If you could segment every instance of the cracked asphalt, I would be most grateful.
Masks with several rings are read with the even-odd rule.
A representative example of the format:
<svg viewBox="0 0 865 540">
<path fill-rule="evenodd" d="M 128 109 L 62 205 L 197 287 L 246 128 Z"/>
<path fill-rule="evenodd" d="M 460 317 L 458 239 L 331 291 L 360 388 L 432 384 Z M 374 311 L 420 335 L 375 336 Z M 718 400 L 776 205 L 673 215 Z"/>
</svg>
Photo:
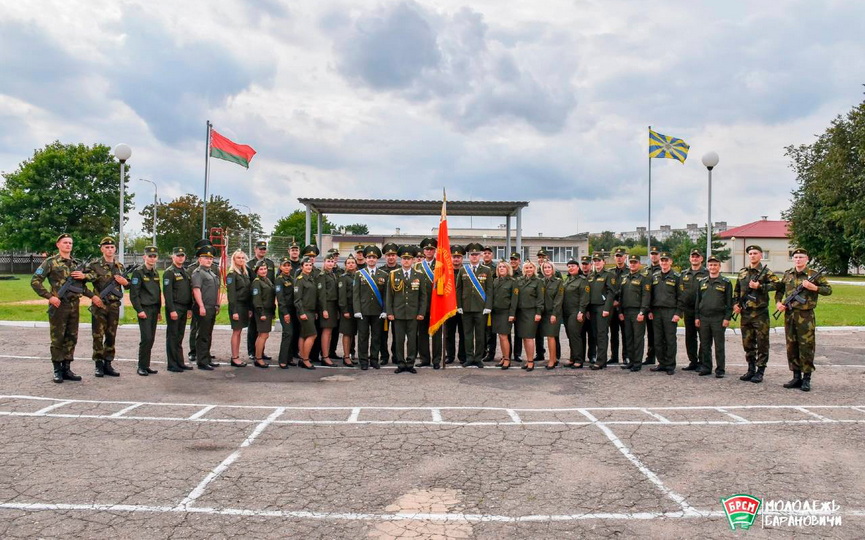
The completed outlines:
<svg viewBox="0 0 865 540">
<path fill-rule="evenodd" d="M 85 380 L 52 384 L 46 328 L 0 327 L 0 403 L 0 538 L 221 538 L 242 535 L 260 538 L 505 538 L 682 537 L 727 538 L 734 533 L 756 538 L 807 537 L 858 538 L 865 520 L 865 470 L 860 463 L 865 445 L 865 334 L 856 332 L 819 333 L 814 391 L 785 390 L 780 385 L 789 379 L 781 335 L 772 334 L 769 366 L 764 384 L 740 382 L 744 361 L 739 335 L 727 336 L 728 378 L 701 377 L 680 370 L 673 376 L 618 370 L 548 370 L 449 369 L 395 375 L 392 370 L 219 368 L 212 372 L 167 373 L 164 369 L 164 329 L 159 330 L 152 364 L 160 373 L 146 378 L 134 374 L 138 329 L 122 327 L 118 336 L 119 378 L 93 378 L 88 327 L 81 328 L 75 369 Z M 760 528 L 759 520 L 748 533 L 731 532 L 718 499 L 743 492 L 767 500 L 835 500 L 843 515 L 842 526 Z M 220 361 L 226 362 L 230 332 L 217 330 L 214 349 Z M 686 364 L 683 337 L 679 335 L 679 365 Z M 268 350 L 276 350 L 280 332 L 274 332 Z M 609 428 L 611 437 L 585 413 Z"/>
</svg>

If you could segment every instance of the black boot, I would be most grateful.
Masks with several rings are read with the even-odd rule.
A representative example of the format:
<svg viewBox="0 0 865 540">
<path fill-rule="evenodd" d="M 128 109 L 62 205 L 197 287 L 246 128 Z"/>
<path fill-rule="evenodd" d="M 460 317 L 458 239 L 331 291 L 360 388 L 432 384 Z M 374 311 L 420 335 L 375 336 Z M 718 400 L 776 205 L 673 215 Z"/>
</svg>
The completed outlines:
<svg viewBox="0 0 865 540">
<path fill-rule="evenodd" d="M 756 372 L 752 377 L 750 382 L 755 383 L 761 383 L 763 380 L 764 376 L 765 366 L 763 367 L 759 367 Z"/>
<path fill-rule="evenodd" d="M 94 372 L 95 377 L 96 377 L 100 378 L 104 376 L 104 361 L 102 360 L 96 360 L 95 363 L 95 374 Z"/>
<path fill-rule="evenodd" d="M 740 377 L 740 380 L 745 381 L 751 381 L 755 374 L 755 367 L 756 363 L 752 361 L 748 361 L 748 369 L 746 373 Z"/>
<path fill-rule="evenodd" d="M 689 363 L 686 367 L 682 368 L 682 371 L 697 371 L 699 370 L 699 366 L 698 364 L 693 362 L 689 362 Z"/>
<path fill-rule="evenodd" d="M 800 371 L 793 371 L 793 379 L 783 385 L 783 387 L 788 389 L 797 388 L 801 388 L 803 383 L 802 382 L 802 375 Z"/>
<path fill-rule="evenodd" d="M 104 374 L 113 377 L 119 377 L 120 373 L 115 370 L 111 365 L 112 360 L 108 359 L 104 361 L 104 366 L 103 370 Z M 190 366 L 189 369 L 193 369 Z"/>
<path fill-rule="evenodd" d="M 811 389 L 811 374 L 810 372 L 808 373 L 804 373 L 803 376 L 801 384 L 801 390 L 805 392 L 809 392 Z"/>
<path fill-rule="evenodd" d="M 62 363 L 63 367 L 63 379 L 73 381 L 81 381 L 82 377 L 72 372 L 70 365 L 72 361 L 65 361 Z"/>
<path fill-rule="evenodd" d="M 52 362 L 53 366 L 53 383 L 62 383 L 64 379 L 63 374 L 64 374 L 62 362 Z"/>
</svg>

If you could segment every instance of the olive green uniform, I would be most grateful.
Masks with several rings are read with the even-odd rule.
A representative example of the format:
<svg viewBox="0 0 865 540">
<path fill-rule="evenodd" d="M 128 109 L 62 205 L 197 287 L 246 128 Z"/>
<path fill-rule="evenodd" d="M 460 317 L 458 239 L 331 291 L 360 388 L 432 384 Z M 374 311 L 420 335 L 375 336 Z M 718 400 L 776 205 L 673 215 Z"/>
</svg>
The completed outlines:
<svg viewBox="0 0 865 540">
<path fill-rule="evenodd" d="M 316 284 L 318 292 L 319 327 L 323 328 L 337 328 L 339 325 L 340 314 L 338 300 L 338 277 L 334 272 L 322 271 L 316 279 Z M 324 311 L 328 311 L 328 317 L 326 320 L 323 316 Z M 329 357 L 329 351 L 323 351 L 324 355 Z"/>
<path fill-rule="evenodd" d="M 624 348 L 623 355 L 630 360 L 632 370 L 639 370 L 642 362 L 646 331 L 651 299 L 651 279 L 647 272 L 639 271 L 635 273 L 630 272 L 623 277 L 620 283 L 618 296 L 620 305 L 620 310 L 624 317 L 622 323 L 624 331 Z M 638 320 L 639 315 L 643 315 L 643 321 Z"/>
<path fill-rule="evenodd" d="M 272 285 L 274 281 L 276 272 L 276 265 L 273 260 L 267 257 L 260 259 L 254 257 L 247 262 L 247 269 L 250 283 L 256 276 L 255 267 L 262 259 L 267 267 L 267 277 Z M 255 343 L 258 333 L 258 328 L 257 321 L 253 319 L 248 319 L 247 348 L 248 355 L 254 357 L 255 349 Z"/>
<path fill-rule="evenodd" d="M 714 343 L 716 362 L 716 375 L 723 375 L 725 371 L 725 328 L 722 322 L 731 320 L 732 312 L 732 284 L 728 278 L 719 275 L 717 278 L 707 277 L 700 279 L 695 307 L 695 320 L 699 321 L 701 364 L 701 372 L 708 373 L 712 371 L 712 348 Z"/>
<path fill-rule="evenodd" d="M 562 308 L 563 322 L 569 342 L 570 354 L 568 359 L 572 362 L 581 362 L 585 354 L 585 343 L 583 339 L 582 328 L 586 321 L 585 316 L 588 309 L 590 293 L 590 288 L 584 275 L 567 275 L 563 282 L 563 297 Z M 581 312 L 584 317 L 582 322 L 578 320 L 578 316 Z"/>
<path fill-rule="evenodd" d="M 345 336 L 355 337 L 357 333 L 357 321 L 354 317 L 353 296 L 353 289 L 356 276 L 356 272 L 346 272 L 339 277 L 337 285 L 338 290 L 339 324 L 339 333 Z M 344 356 L 349 356 L 349 351 L 343 351 Z"/>
<path fill-rule="evenodd" d="M 423 277 L 420 272 L 410 269 L 406 271 L 402 269 L 391 271 L 386 288 L 386 311 L 389 316 L 393 316 L 394 338 L 396 342 L 394 362 L 400 367 L 408 368 L 413 367 L 417 354 L 417 317 L 426 315 L 427 308 L 427 293 Z"/>
<path fill-rule="evenodd" d="M 150 369 L 152 347 L 154 342 L 158 318 L 161 308 L 161 295 L 159 275 L 155 268 L 149 270 L 145 266 L 141 266 L 133 272 L 129 286 L 131 303 L 136 313 L 145 313 L 147 318 L 137 318 L 140 331 L 140 337 L 138 357 L 138 369 Z"/>
<path fill-rule="evenodd" d="M 444 325 L 440 326 L 433 336 L 429 336 L 430 313 L 434 283 L 434 273 L 436 261 L 435 259 L 428 263 L 426 268 L 423 261 L 415 265 L 414 269 L 420 273 L 423 279 L 427 298 L 426 304 L 427 308 L 425 314 L 424 320 L 418 321 L 417 330 L 417 342 L 418 354 L 420 361 L 420 366 L 430 366 L 428 365 L 440 366 L 442 359 L 442 340 L 444 329 Z"/>
<path fill-rule="evenodd" d="M 278 308 L 279 321 L 281 326 L 281 338 L 278 359 L 278 363 L 283 366 L 288 365 L 292 357 L 292 342 L 295 342 L 293 319 L 297 316 L 294 314 L 293 281 L 291 274 L 279 273 L 275 278 L 274 287 L 274 291 Z M 289 322 L 284 321 L 287 314 L 289 317 Z"/>
<path fill-rule="evenodd" d="M 740 270 L 733 292 L 733 304 L 740 303 L 740 298 L 746 298 L 752 291 L 757 301 L 749 299 L 745 301 L 740 316 L 740 329 L 747 362 L 756 364 L 758 368 L 765 368 L 768 362 L 769 354 L 769 291 L 774 290 L 779 279 L 771 270 L 767 270 L 760 280 L 760 285 L 758 289 L 751 289 L 748 284 L 760 275 L 764 266 L 760 264 L 755 268 L 748 267 Z"/>
<path fill-rule="evenodd" d="M 79 300 L 84 288 L 83 284 L 77 288 L 79 292 L 68 292 L 61 300 L 60 306 L 56 308 L 49 305 L 48 310 L 51 342 L 50 349 L 52 362 L 72 362 L 78 337 L 79 315 Z M 59 254 L 46 258 L 33 275 L 31 281 L 31 287 L 41 297 L 47 299 L 56 296 L 67 280 L 72 279 L 70 275 L 78 265 L 76 260 L 63 258 Z M 43 283 L 46 278 L 49 284 L 49 289 L 44 288 Z"/>
<path fill-rule="evenodd" d="M 195 360 L 199 367 L 211 364 L 211 357 L 212 334 L 216 316 L 219 308 L 219 280 L 212 267 L 208 269 L 198 266 L 192 274 L 190 279 L 192 288 L 200 290 L 202 303 L 205 308 L 205 315 L 201 316 L 198 304 L 193 306 L 193 321 L 197 321 Z"/>
<path fill-rule="evenodd" d="M 358 320 L 358 357 L 361 367 L 368 366 L 371 362 L 373 366 L 377 366 L 380 352 L 381 338 L 383 327 L 380 319 L 382 313 L 386 313 L 385 299 L 387 282 L 389 275 L 385 270 L 378 268 L 370 273 L 368 267 L 355 272 L 355 279 L 353 287 L 353 304 L 355 315 L 360 314 L 361 316 Z M 373 281 L 371 285 L 364 273 Z M 378 297 L 372 287 L 374 286 L 378 291 Z"/>
<path fill-rule="evenodd" d="M 683 315 L 685 331 L 685 342 L 689 365 L 696 366 L 702 361 L 703 355 L 702 350 L 703 348 L 702 339 L 698 339 L 701 333 L 694 324 L 696 319 L 695 312 L 698 292 L 701 280 L 708 278 L 708 270 L 701 266 L 697 271 L 690 268 L 680 273 L 684 289 L 683 302 Z"/>
<path fill-rule="evenodd" d="M 647 327 L 647 334 L 646 339 L 647 343 L 646 356 L 644 364 L 654 364 L 656 361 L 654 342 L 654 332 L 653 327 L 650 323 Z M 661 272 L 660 265 L 656 264 L 657 265 L 651 265 L 643 271 L 650 278 L 656 274 Z M 651 305 L 650 307 L 650 313 L 651 311 Z"/>
<path fill-rule="evenodd" d="M 616 277 L 606 269 L 599 272 L 594 270 L 588 274 L 587 280 L 590 288 L 589 309 L 589 323 L 590 331 L 594 338 L 595 350 L 591 350 L 591 343 L 589 349 L 589 356 L 595 359 L 597 367 L 605 367 L 608 360 L 607 356 L 609 316 L 603 317 L 603 311 L 611 313 L 616 291 Z"/>
<path fill-rule="evenodd" d="M 515 335 L 517 339 L 535 339 L 537 324 L 535 320 L 535 315 L 542 315 L 544 304 L 544 289 L 542 280 L 535 276 L 529 277 L 524 276 L 516 280 L 514 294 L 517 298 L 516 327 Z M 535 361 L 532 357 L 526 361 Z"/>
<path fill-rule="evenodd" d="M 541 327 L 541 332 L 544 337 L 558 337 L 561 329 L 563 295 L 564 291 L 562 279 L 558 277 L 553 276 L 548 278 L 544 278 L 544 309 L 542 314 Z M 556 351 L 556 357 L 560 356 L 561 351 Z M 551 352 L 551 360 L 554 356 L 552 350 Z"/>
<path fill-rule="evenodd" d="M 653 275 L 651 279 L 651 308 L 653 316 L 652 324 L 654 336 L 655 353 L 660 370 L 671 373 L 675 370 L 677 349 L 676 333 L 678 324 L 672 320 L 675 315 L 682 316 L 682 306 L 681 302 L 683 290 L 681 276 L 671 269 L 667 274 L 662 271 Z"/>
<path fill-rule="evenodd" d="M 188 313 L 193 309 L 193 303 L 191 279 L 186 269 L 172 265 L 163 272 L 163 293 L 165 304 L 166 336 L 166 345 L 167 367 L 172 368 L 181 368 L 185 365 L 182 345 L 186 328 Z M 172 320 L 171 314 L 176 312 L 177 320 Z"/>
<path fill-rule="evenodd" d="M 814 312 L 818 299 L 818 295 L 828 296 L 832 294 L 832 289 L 825 276 L 821 276 L 815 283 L 818 287 L 818 291 L 802 290 L 800 296 L 805 299 L 805 303 L 793 302 L 785 312 L 785 326 L 786 348 L 789 369 L 794 372 L 798 371 L 807 374 L 815 371 L 814 359 L 815 351 L 815 335 L 816 321 Z M 794 267 L 785 272 L 777 286 L 775 297 L 775 302 L 781 302 L 788 296 L 804 281 L 816 274 L 815 270 L 807 268 L 802 272 L 797 272 Z"/>
<path fill-rule="evenodd" d="M 610 363 L 618 363 L 620 359 L 627 359 L 628 357 L 624 333 L 624 321 L 620 321 L 618 315 L 622 313 L 621 306 L 614 305 L 612 309 L 609 321 L 610 349 Z M 623 278 L 629 274 L 629 270 L 626 265 L 621 267 L 616 266 L 612 267 L 609 271 L 615 279 L 614 294 L 617 299 Z M 619 352 L 621 349 L 621 357 Z"/>
<path fill-rule="evenodd" d="M 294 303 L 297 316 L 300 321 L 300 332 L 297 337 L 302 338 L 306 338 L 317 335 L 317 329 L 315 323 L 318 305 L 318 290 L 316 280 L 313 273 L 305 274 L 301 272 L 293 279 L 294 287 Z M 300 318 L 303 315 L 307 316 L 305 320 Z"/>
<path fill-rule="evenodd" d="M 482 311 L 492 309 L 492 290 L 493 274 L 490 268 L 480 264 L 474 270 L 470 264 L 464 263 L 458 274 L 456 283 L 458 308 L 462 310 L 462 323 L 466 346 L 466 365 L 476 365 L 482 368 L 485 349 L 485 336 L 486 316 Z M 474 285 L 468 272 L 473 272 L 477 280 L 480 290 Z"/>
<path fill-rule="evenodd" d="M 492 296 L 492 308 L 491 327 L 494 334 L 510 335 L 513 324 L 508 318 L 516 317 L 517 301 L 517 295 L 514 294 L 514 288 L 516 285 L 516 280 L 509 276 L 500 277 L 496 276 L 493 281 Z"/>
<path fill-rule="evenodd" d="M 232 330 L 241 330 L 255 325 L 250 325 L 249 313 L 252 308 L 251 303 L 252 299 L 251 294 L 251 277 L 256 274 L 244 274 L 232 268 L 228 273 L 226 277 L 226 288 L 228 299 L 228 314 Z"/>
<path fill-rule="evenodd" d="M 104 305 L 101 309 L 92 303 L 90 307 L 93 343 L 93 357 L 94 362 L 103 361 L 113 361 L 115 357 L 115 346 L 117 329 L 119 321 L 119 313 L 123 295 L 121 286 L 115 289 L 112 284 L 116 284 L 114 275 L 123 275 L 124 269 L 122 264 L 118 261 L 109 262 L 103 257 L 91 260 L 84 271 L 86 275 L 86 280 L 93 283 L 93 291 L 85 289 L 83 294 L 91 299 L 95 296 L 101 296 Z M 102 293 L 109 287 L 119 292 L 119 295 L 111 292 L 102 297 Z"/>
<path fill-rule="evenodd" d="M 272 330 L 273 320 L 275 313 L 275 288 L 272 281 L 266 277 L 256 276 L 251 285 L 252 307 L 258 333 L 268 333 Z M 265 316 L 265 321 L 260 318 Z"/>
</svg>

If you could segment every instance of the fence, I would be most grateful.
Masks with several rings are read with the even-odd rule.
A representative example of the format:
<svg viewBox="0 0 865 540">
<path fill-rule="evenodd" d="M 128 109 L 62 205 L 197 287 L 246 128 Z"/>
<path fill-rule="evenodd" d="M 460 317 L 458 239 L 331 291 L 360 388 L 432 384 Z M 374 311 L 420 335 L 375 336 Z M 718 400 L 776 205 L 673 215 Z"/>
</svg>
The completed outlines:
<svg viewBox="0 0 865 540">
<path fill-rule="evenodd" d="M 29 254 L 25 255 L 19 254 L 6 253 L 0 255 L 0 274 L 32 274 L 41 265 L 45 258 L 43 255 L 35 255 Z"/>
</svg>

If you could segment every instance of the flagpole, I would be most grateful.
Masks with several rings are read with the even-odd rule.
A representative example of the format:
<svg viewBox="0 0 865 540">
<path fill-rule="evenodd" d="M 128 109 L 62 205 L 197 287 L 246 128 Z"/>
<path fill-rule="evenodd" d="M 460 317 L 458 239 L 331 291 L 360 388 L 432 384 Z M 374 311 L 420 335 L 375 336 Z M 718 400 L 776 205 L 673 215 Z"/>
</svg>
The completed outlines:
<svg viewBox="0 0 865 540">
<path fill-rule="evenodd" d="M 651 253 L 651 187 L 651 175 L 652 169 L 651 167 L 652 163 L 651 159 L 651 155 L 649 155 L 648 162 L 649 167 L 648 168 L 648 212 L 647 235 L 647 256 Z M 651 126 L 648 126 L 650 132 L 651 130 Z"/>
<path fill-rule="evenodd" d="M 206 126 L 207 131 L 206 136 L 206 155 L 205 170 L 204 191 L 203 206 L 202 229 L 201 239 L 207 238 L 206 232 L 207 228 L 206 224 L 207 220 L 207 206 L 208 192 L 209 176 L 210 162 L 209 158 L 210 156 L 211 134 L 212 125 L 207 119 Z"/>
</svg>

